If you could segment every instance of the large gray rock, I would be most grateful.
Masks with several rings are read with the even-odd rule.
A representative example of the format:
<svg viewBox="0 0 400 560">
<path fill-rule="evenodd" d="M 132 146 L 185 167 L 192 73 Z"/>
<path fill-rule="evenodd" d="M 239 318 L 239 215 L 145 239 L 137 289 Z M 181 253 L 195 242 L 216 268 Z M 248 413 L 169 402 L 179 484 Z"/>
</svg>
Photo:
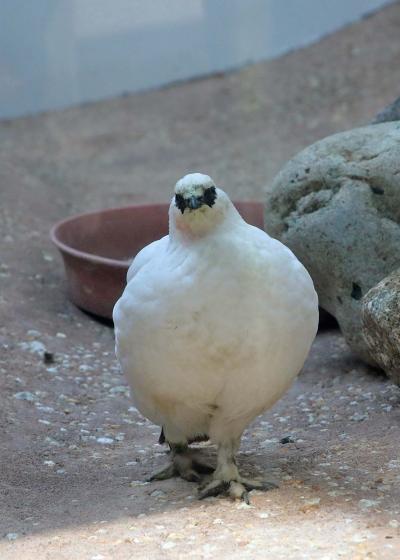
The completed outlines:
<svg viewBox="0 0 400 560">
<path fill-rule="evenodd" d="M 400 265 L 400 122 L 394 122 L 367 126 L 331 136 L 310 146 L 289 161 L 275 179 L 267 195 L 265 223 L 267 232 L 287 244 L 308 269 L 314 281 L 322 307 L 336 318 L 349 345 L 368 362 L 375 363 L 361 332 L 361 300 L 368 290 Z"/>
<path fill-rule="evenodd" d="M 371 356 L 374 360 L 392 379 L 396 384 L 400 385 L 400 268 L 391 274 L 366 293 L 362 301 L 362 333 Z"/>
</svg>

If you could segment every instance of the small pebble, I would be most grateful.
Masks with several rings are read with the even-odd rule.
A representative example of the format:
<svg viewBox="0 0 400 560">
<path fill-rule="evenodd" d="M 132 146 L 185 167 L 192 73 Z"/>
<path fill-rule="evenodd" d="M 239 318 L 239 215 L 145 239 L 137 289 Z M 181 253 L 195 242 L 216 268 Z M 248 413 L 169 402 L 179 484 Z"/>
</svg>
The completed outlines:
<svg viewBox="0 0 400 560">
<path fill-rule="evenodd" d="M 114 443 L 114 439 L 107 437 L 100 437 L 96 439 L 97 442 L 104 445 L 110 444 Z"/>
<path fill-rule="evenodd" d="M 314 510 L 319 508 L 320 500 L 320 498 L 312 498 L 314 499 L 306 500 L 303 505 L 300 509 L 301 512 L 306 514 L 307 513 Z"/>
<path fill-rule="evenodd" d="M 18 399 L 19 400 L 24 400 L 30 402 L 36 401 L 37 399 L 36 395 L 35 395 L 32 393 L 27 391 L 23 391 L 14 394 L 14 398 Z"/>
<path fill-rule="evenodd" d="M 92 367 L 84 364 L 83 364 L 79 366 L 79 371 L 81 372 L 85 372 L 92 371 L 93 369 Z"/>
<path fill-rule="evenodd" d="M 110 393 L 113 394 L 124 394 L 128 395 L 129 392 L 129 388 L 126 386 L 117 386 L 110 389 Z"/>
<path fill-rule="evenodd" d="M 60 442 L 52 438 L 47 436 L 45 439 L 45 442 L 52 446 L 59 447 L 63 446 L 62 445 Z"/>
<path fill-rule="evenodd" d="M 304 504 L 304 505 L 309 506 L 315 506 L 319 504 L 320 502 L 320 498 L 311 498 L 313 499 L 306 500 Z"/>
<path fill-rule="evenodd" d="M 374 500 L 362 499 L 358 502 L 359 507 L 364 510 L 379 505 L 379 501 Z"/>
<path fill-rule="evenodd" d="M 166 493 L 161 490 L 157 490 L 153 491 L 150 495 L 152 497 L 164 497 Z"/>
<path fill-rule="evenodd" d="M 20 343 L 19 345 L 23 350 L 27 350 L 32 353 L 40 354 L 42 356 L 43 354 L 46 350 L 44 344 L 41 342 L 36 340 L 32 340 L 34 341 Z"/>
<path fill-rule="evenodd" d="M 41 333 L 39 331 L 32 329 L 31 329 L 27 331 L 27 335 L 30 337 L 34 337 L 33 338 L 41 336 Z"/>
<path fill-rule="evenodd" d="M 369 531 L 365 531 L 362 533 L 356 533 L 352 536 L 351 541 L 355 543 L 359 544 L 374 537 L 373 533 Z"/>
<path fill-rule="evenodd" d="M 6 538 L 10 541 L 16 540 L 19 536 L 19 534 L 17 533 L 11 533 L 13 532 L 6 534 Z"/>
<path fill-rule="evenodd" d="M 354 421 L 359 422 L 366 420 L 368 418 L 368 414 L 366 413 L 362 413 L 356 412 L 356 413 L 351 416 L 350 415 L 350 420 Z"/>
<path fill-rule="evenodd" d="M 162 543 L 161 546 L 162 549 L 165 550 L 171 549 L 175 547 L 176 545 L 176 543 L 172 541 L 167 541 L 169 542 Z"/>
<path fill-rule="evenodd" d="M 247 502 L 243 501 L 236 505 L 236 509 L 240 510 L 243 509 L 254 509 L 254 506 L 251 505 L 246 503 Z"/>
<path fill-rule="evenodd" d="M 57 332 L 56 335 L 57 338 L 63 338 L 63 339 L 67 338 L 66 334 L 61 332 Z"/>
<path fill-rule="evenodd" d="M 36 405 L 37 409 L 43 412 L 49 413 L 54 412 L 54 408 L 48 406 L 44 406 L 38 403 L 36 403 Z"/>
</svg>

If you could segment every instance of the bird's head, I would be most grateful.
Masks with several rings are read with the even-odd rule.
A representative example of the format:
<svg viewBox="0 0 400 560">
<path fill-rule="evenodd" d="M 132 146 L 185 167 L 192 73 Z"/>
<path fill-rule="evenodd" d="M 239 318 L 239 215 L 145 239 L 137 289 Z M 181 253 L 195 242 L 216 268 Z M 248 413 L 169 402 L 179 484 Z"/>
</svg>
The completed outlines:
<svg viewBox="0 0 400 560">
<path fill-rule="evenodd" d="M 214 229 L 225 220 L 229 214 L 236 215 L 237 212 L 226 194 L 220 189 L 216 187 L 214 182 L 209 176 L 199 173 L 193 173 L 185 176 L 176 183 L 175 190 L 175 194 L 171 202 L 170 211 L 170 229 L 175 230 L 191 238 L 202 237 Z"/>
<path fill-rule="evenodd" d="M 183 214 L 187 208 L 189 213 L 200 209 L 205 205 L 212 208 L 216 202 L 217 196 L 217 192 L 216 187 L 213 181 L 209 176 L 198 173 L 194 173 L 185 176 L 176 183 L 174 200 L 176 208 Z"/>
</svg>

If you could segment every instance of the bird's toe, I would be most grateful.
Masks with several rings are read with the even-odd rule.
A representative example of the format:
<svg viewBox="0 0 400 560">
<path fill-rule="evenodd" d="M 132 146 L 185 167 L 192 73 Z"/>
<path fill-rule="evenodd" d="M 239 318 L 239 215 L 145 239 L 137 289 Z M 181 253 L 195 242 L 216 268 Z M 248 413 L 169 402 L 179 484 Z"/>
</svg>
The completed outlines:
<svg viewBox="0 0 400 560">
<path fill-rule="evenodd" d="M 213 467 L 204 462 L 199 458 L 195 456 L 193 452 L 185 452 L 187 453 L 176 454 L 173 456 L 170 464 L 158 471 L 152 474 L 148 479 L 148 481 L 165 480 L 175 477 L 180 477 L 185 480 L 192 482 L 202 482 L 206 476 L 212 474 L 214 471 Z"/>
<path fill-rule="evenodd" d="M 276 483 L 262 479 L 250 479 L 241 477 L 240 480 L 242 484 L 246 489 L 248 491 L 254 490 L 267 491 L 275 489 L 279 487 Z"/>
<path fill-rule="evenodd" d="M 201 482 L 205 475 L 212 473 L 214 469 L 209 465 L 205 463 L 197 457 L 193 452 L 183 454 L 179 454 L 174 457 L 174 462 L 175 468 L 179 476 L 184 479 L 193 482 Z"/>
<path fill-rule="evenodd" d="M 178 474 L 173 463 L 172 463 L 167 466 L 153 473 L 147 480 L 149 482 L 157 480 L 166 480 L 174 477 Z"/>
<path fill-rule="evenodd" d="M 202 461 L 197 458 L 194 458 L 193 461 L 192 466 L 194 470 L 198 473 L 202 475 L 209 475 L 213 473 L 215 469 L 210 465 L 207 463 Z"/>
<path fill-rule="evenodd" d="M 186 468 L 179 471 L 179 476 L 183 479 L 190 482 L 201 482 L 202 478 L 200 474 L 193 469 L 191 468 Z"/>
</svg>

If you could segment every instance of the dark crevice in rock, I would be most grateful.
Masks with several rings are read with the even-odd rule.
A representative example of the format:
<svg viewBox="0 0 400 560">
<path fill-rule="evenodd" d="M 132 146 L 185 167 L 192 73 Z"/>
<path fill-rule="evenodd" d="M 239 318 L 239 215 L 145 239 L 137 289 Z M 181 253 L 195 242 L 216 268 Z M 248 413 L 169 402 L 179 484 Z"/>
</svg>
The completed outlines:
<svg viewBox="0 0 400 560">
<path fill-rule="evenodd" d="M 362 289 L 360 285 L 354 282 L 352 284 L 351 298 L 357 300 L 357 301 L 362 299 L 363 294 L 362 293 Z"/>
<path fill-rule="evenodd" d="M 361 176 L 352 174 L 350 175 L 346 175 L 346 179 L 347 178 L 354 181 L 359 181 L 368 184 L 368 185 L 373 193 L 377 195 L 384 195 L 385 191 L 383 187 L 378 184 L 373 184 L 378 181 L 375 178 L 371 177 Z"/>
<path fill-rule="evenodd" d="M 368 161 L 375 159 L 381 156 L 383 152 L 381 152 L 377 154 L 367 155 L 363 155 L 357 158 L 357 162 L 361 162 Z"/>
<path fill-rule="evenodd" d="M 297 212 L 302 200 L 306 199 L 311 193 L 317 193 L 322 190 L 331 190 L 335 193 L 335 189 L 323 180 L 313 180 L 304 185 L 304 187 L 298 199 L 287 200 L 287 206 L 284 213 L 281 209 L 281 215 L 283 220 L 290 218 L 292 214 Z M 280 193 L 276 196 L 278 197 L 282 194 Z M 338 186 L 336 190 L 338 190 Z"/>
<path fill-rule="evenodd" d="M 355 175 L 356 174 L 345 175 L 346 178 L 355 181 L 360 181 L 365 182 L 366 180 L 365 176 Z"/>
</svg>

